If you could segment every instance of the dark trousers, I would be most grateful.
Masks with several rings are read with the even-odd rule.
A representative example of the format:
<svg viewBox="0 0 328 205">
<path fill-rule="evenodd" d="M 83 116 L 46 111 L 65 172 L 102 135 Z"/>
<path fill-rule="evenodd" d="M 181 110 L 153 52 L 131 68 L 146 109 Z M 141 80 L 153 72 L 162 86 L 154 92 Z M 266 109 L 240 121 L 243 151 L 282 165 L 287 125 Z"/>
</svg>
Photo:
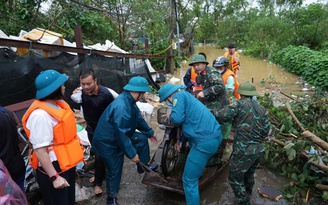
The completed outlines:
<svg viewBox="0 0 328 205">
<path fill-rule="evenodd" d="M 95 156 L 95 177 L 93 185 L 96 186 L 100 186 L 102 185 L 102 181 L 105 179 L 106 171 L 105 166 L 100 157 L 96 155 Z M 88 137 L 91 144 L 92 142 L 93 136 L 93 132 L 89 132 L 88 130 Z"/>
<path fill-rule="evenodd" d="M 70 186 L 65 188 L 59 189 L 55 189 L 52 182 L 49 179 L 49 177 L 45 172 L 42 167 L 39 167 L 36 171 L 36 178 L 40 188 L 44 204 L 45 205 L 74 205 L 75 203 L 75 186 L 76 168 L 74 167 L 70 169 L 65 172 L 60 173 L 61 171 L 59 167 L 59 165 L 57 161 L 56 161 L 52 164 L 60 175 L 62 177 L 66 179 Z"/>
</svg>

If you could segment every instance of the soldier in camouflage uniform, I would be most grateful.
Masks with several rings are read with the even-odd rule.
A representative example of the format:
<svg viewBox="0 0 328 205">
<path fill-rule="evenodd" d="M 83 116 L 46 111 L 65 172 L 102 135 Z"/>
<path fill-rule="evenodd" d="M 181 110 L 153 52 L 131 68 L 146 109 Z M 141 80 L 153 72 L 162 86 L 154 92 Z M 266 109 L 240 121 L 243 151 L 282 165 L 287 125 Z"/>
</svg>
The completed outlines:
<svg viewBox="0 0 328 205">
<path fill-rule="evenodd" d="M 241 99 L 222 109 L 215 110 L 214 115 L 219 119 L 223 121 L 228 121 L 233 120 L 233 124 L 235 132 L 234 138 L 233 151 L 229 164 L 229 183 L 239 201 L 239 205 L 250 205 L 250 198 L 254 184 L 254 173 L 264 150 L 262 142 L 267 136 L 270 128 L 270 123 L 265 108 L 257 102 L 252 100 L 252 97 L 258 95 L 255 85 L 249 82 L 245 82 L 240 85 L 237 91 L 241 95 Z"/>
<path fill-rule="evenodd" d="M 228 99 L 226 92 L 225 85 L 224 85 L 222 80 L 221 75 L 215 68 L 207 66 L 209 64 L 203 55 L 197 54 L 193 56 L 193 58 L 189 64 L 189 65 L 194 67 L 196 72 L 201 76 L 202 80 L 203 91 L 199 93 L 198 92 L 197 98 L 203 101 L 205 105 L 208 109 L 212 109 L 222 107 L 229 104 Z"/>
<path fill-rule="evenodd" d="M 222 108 L 229 104 L 228 98 L 225 86 L 222 80 L 221 74 L 214 68 L 206 66 L 209 64 L 203 55 L 196 54 L 188 65 L 193 66 L 198 75 L 196 79 L 197 83 L 201 83 L 203 90 L 197 94 L 197 98 L 204 103 L 207 108 L 211 110 L 211 111 L 215 109 Z M 218 165 L 221 161 L 222 156 L 227 142 L 223 140 L 219 149 L 209 161 L 206 166 L 214 166 Z M 221 130 L 223 137 L 223 139 L 227 139 L 231 130 L 230 122 L 223 123 L 219 122 L 221 126 Z M 197 79 L 201 75 L 201 80 Z"/>
</svg>

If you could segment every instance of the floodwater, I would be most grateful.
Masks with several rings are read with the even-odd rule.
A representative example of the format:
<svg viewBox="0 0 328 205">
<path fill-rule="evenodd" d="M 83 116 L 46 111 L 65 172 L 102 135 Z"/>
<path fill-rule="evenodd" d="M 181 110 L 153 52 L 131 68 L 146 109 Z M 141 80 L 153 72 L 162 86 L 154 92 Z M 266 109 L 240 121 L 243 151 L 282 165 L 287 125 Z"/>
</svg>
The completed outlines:
<svg viewBox="0 0 328 205">
<path fill-rule="evenodd" d="M 253 82 L 256 86 L 260 94 L 269 93 L 276 97 L 280 99 L 286 99 L 286 96 L 279 93 L 282 92 L 294 98 L 301 97 L 309 97 L 313 91 L 313 87 L 312 87 L 302 80 L 300 77 L 285 70 L 279 66 L 266 61 L 246 56 L 241 52 L 239 58 L 240 64 L 240 70 L 236 72 L 239 83 L 246 82 L 246 81 Z M 207 56 L 207 61 L 209 62 L 209 66 L 212 66 L 212 62 L 219 56 L 223 56 L 226 50 L 222 49 L 218 49 L 212 46 L 195 46 L 195 53 L 204 52 Z M 176 78 L 175 80 L 180 79 L 180 81 L 174 82 L 178 84 L 183 84 L 183 77 L 190 66 L 187 64 L 190 62 L 184 62 L 180 65 L 183 66 L 172 75 Z"/>
<path fill-rule="evenodd" d="M 268 92 L 276 96 L 280 96 L 284 98 L 280 91 L 290 95 L 307 95 L 308 93 L 301 92 L 305 83 L 297 76 L 281 69 L 279 66 L 260 60 L 244 56 L 241 52 L 240 59 L 241 64 L 240 69 L 237 73 L 239 82 L 253 81 L 257 87 L 258 91 L 262 94 Z M 185 205 L 185 199 L 183 195 L 149 186 L 147 186 L 141 183 L 143 175 L 138 174 L 136 170 L 136 165 L 126 158 L 125 160 L 120 190 L 118 196 L 118 204 L 123 205 Z M 209 184 L 200 194 L 202 205 L 229 205 L 238 203 L 228 182 L 228 166 L 226 166 L 218 177 Z M 282 198 L 278 201 L 271 200 L 260 195 L 257 190 L 261 185 L 269 185 L 278 190 L 282 190 L 285 184 L 289 183 L 290 180 L 269 169 L 263 167 L 256 170 L 255 175 L 255 184 L 251 199 L 252 205 L 276 205 L 289 204 L 287 200 Z M 155 145 L 150 142 L 150 150 L 152 157 L 163 139 L 164 131 L 160 129 L 157 120 L 156 109 L 161 105 L 153 99 L 152 103 L 155 107 L 153 114 L 146 117 L 149 124 L 154 130 L 159 141 Z M 207 59 L 211 66 L 214 59 L 224 54 L 225 50 L 207 46 L 195 46 L 195 53 L 203 52 L 207 54 Z M 76 204 L 106 204 L 105 181 L 102 186 L 104 193 L 100 196 L 90 198 Z M 173 79 L 178 80 L 176 83 L 183 84 L 183 76 L 189 67 L 188 62 L 184 62 L 181 67 L 172 75 Z M 92 188 L 86 177 L 82 177 L 80 185 Z M 170 77 L 166 79 L 170 82 Z"/>
</svg>

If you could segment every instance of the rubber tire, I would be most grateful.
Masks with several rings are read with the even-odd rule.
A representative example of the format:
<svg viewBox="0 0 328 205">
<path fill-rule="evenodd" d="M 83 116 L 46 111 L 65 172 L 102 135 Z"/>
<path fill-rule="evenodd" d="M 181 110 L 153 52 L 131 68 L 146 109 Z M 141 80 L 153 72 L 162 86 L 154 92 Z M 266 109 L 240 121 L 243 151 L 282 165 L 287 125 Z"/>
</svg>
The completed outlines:
<svg viewBox="0 0 328 205">
<path fill-rule="evenodd" d="M 170 135 L 169 140 L 166 140 L 165 144 L 164 144 L 162 157 L 161 162 L 162 173 L 163 173 L 165 177 L 166 177 L 170 176 L 173 172 L 178 158 L 178 153 L 174 148 L 175 143 L 176 145 L 177 139 L 176 135 L 177 133 L 177 129 L 175 128 L 171 131 Z"/>
</svg>

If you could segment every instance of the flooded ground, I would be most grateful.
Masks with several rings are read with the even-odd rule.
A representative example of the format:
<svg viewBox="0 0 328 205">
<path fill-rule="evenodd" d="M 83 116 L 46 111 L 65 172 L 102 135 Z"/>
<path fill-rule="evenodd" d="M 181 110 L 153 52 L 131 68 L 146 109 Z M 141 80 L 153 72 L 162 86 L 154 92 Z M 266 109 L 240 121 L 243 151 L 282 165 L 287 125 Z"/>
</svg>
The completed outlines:
<svg viewBox="0 0 328 205">
<path fill-rule="evenodd" d="M 268 92 L 278 96 L 280 91 L 290 94 L 305 94 L 301 91 L 303 87 L 301 80 L 296 76 L 281 69 L 277 66 L 257 59 L 250 58 L 241 54 L 240 58 L 241 64 L 240 70 L 237 74 L 240 82 L 253 81 L 256 85 L 261 93 Z M 185 199 L 183 195 L 145 185 L 141 183 L 143 175 L 139 175 L 136 170 L 136 165 L 126 158 L 125 162 L 122 181 L 118 199 L 119 204 L 124 205 L 151 205 L 155 204 L 162 205 L 166 204 L 179 205 L 185 204 Z M 226 166 L 218 177 L 206 188 L 201 193 L 201 205 L 229 205 L 236 204 L 237 202 L 227 180 L 228 176 L 228 167 Z M 270 199 L 265 198 L 258 193 L 257 188 L 263 185 L 270 185 L 278 190 L 282 188 L 289 180 L 264 167 L 256 170 L 255 176 L 256 180 L 251 200 L 253 205 L 267 205 L 288 204 L 288 202 L 283 198 L 276 202 Z M 153 156 L 163 138 L 164 132 L 159 127 L 156 119 L 156 108 L 152 115 L 147 117 L 150 125 L 154 130 L 159 140 L 157 144 L 150 143 L 151 155 Z M 208 62 L 212 63 L 214 59 L 224 54 L 225 50 L 217 49 L 213 47 L 206 47 L 200 46 L 195 48 L 195 53 L 202 52 L 206 53 Z M 182 78 L 189 67 L 188 62 L 184 62 L 181 68 L 176 71 L 168 80 L 172 77 L 176 80 L 181 80 L 174 83 L 183 84 Z M 106 204 L 106 193 L 101 196 L 92 198 L 78 203 L 81 204 Z M 81 185 L 90 186 L 86 176 L 82 181 Z M 157 102 L 152 102 L 157 107 L 161 106 Z M 102 188 L 105 192 L 105 181 Z M 157 163 L 160 164 L 159 160 Z"/>
<path fill-rule="evenodd" d="M 275 65 L 256 59 L 250 58 L 241 54 L 240 58 L 241 66 L 237 74 L 240 82 L 253 81 L 256 85 L 260 93 L 268 92 L 274 95 L 284 98 L 279 92 L 281 91 L 291 95 L 308 95 L 302 91 L 304 82 L 295 75 L 287 72 Z M 185 205 L 185 199 L 183 195 L 145 185 L 141 183 L 143 175 L 137 174 L 136 165 L 126 158 L 124 164 L 122 180 L 118 197 L 118 204 L 123 205 Z M 228 176 L 228 167 L 226 166 L 218 177 L 203 190 L 200 195 L 202 205 L 230 205 L 237 204 L 237 202 L 227 180 Z M 290 180 L 264 167 L 255 170 L 255 184 L 252 195 L 251 201 L 253 205 L 271 205 L 290 204 L 283 198 L 278 201 L 271 200 L 260 195 L 256 189 L 262 185 L 269 185 L 281 191 L 285 184 L 289 183 Z M 82 189 L 77 191 L 84 200 L 77 202 L 77 204 L 86 205 L 95 205 L 106 204 L 105 180 L 102 187 L 104 192 L 101 196 L 93 197 L 93 188 L 88 180 L 92 173 L 88 173 L 85 175 L 81 175 L 77 182 Z M 160 104 L 153 98 L 150 102 L 156 107 L 152 115 L 147 116 L 147 121 L 154 130 L 159 140 L 157 144 L 150 143 L 150 149 L 152 157 L 163 139 L 164 131 L 160 129 L 157 122 L 156 111 Z M 206 53 L 208 62 L 212 65 L 213 60 L 224 54 L 225 50 L 219 49 L 213 47 L 195 46 L 195 53 L 202 52 Z M 184 62 L 181 67 L 173 74 L 174 79 L 179 79 L 176 83 L 183 84 L 182 78 L 189 67 L 188 62 Z M 169 82 L 170 77 L 166 78 Z"/>
<path fill-rule="evenodd" d="M 260 94 L 269 93 L 276 98 L 282 101 L 286 100 L 289 98 L 279 93 L 282 92 L 286 94 L 295 98 L 302 98 L 311 96 L 314 88 L 303 81 L 300 77 L 285 70 L 279 66 L 263 60 L 253 58 L 243 55 L 243 52 L 241 50 L 239 59 L 240 63 L 240 69 L 237 73 L 239 83 L 246 82 L 246 81 L 253 82 L 256 86 Z M 226 50 L 222 49 L 218 49 L 214 47 L 210 46 L 195 46 L 195 53 L 204 52 L 207 56 L 207 61 L 209 62 L 209 66 L 212 66 L 212 62 L 219 56 L 223 56 Z M 188 61 L 182 63 L 182 68 L 177 70 L 173 75 L 175 83 L 179 84 L 183 84 L 183 77 L 190 66 L 188 65 Z M 181 81 L 176 81 L 178 79 Z"/>
<path fill-rule="evenodd" d="M 135 164 L 126 158 L 124 164 L 123 175 L 120 190 L 118 196 L 118 204 L 123 205 L 186 205 L 184 196 L 180 194 L 156 188 L 151 186 L 147 186 L 141 183 L 143 176 L 137 173 L 136 166 Z M 206 187 L 201 193 L 201 205 L 232 205 L 237 204 L 237 200 L 236 200 L 228 182 L 228 166 L 226 166 L 217 178 Z M 288 204 L 288 202 L 283 198 L 278 201 L 271 200 L 260 195 L 256 189 L 262 185 L 269 185 L 277 189 L 282 189 L 285 184 L 290 182 L 287 178 L 280 176 L 275 172 L 264 167 L 263 167 L 256 170 L 255 175 L 255 184 L 251 200 L 253 205 L 277 205 Z M 150 141 L 151 156 L 153 156 L 163 138 L 164 131 L 158 128 L 156 113 L 148 118 L 149 123 L 154 129 L 157 136 L 160 140 L 157 144 L 152 144 Z M 106 204 L 106 195 L 105 193 L 100 196 L 91 198 L 77 203 L 81 205 L 93 205 Z M 92 194 L 91 184 L 88 181 L 89 176 L 87 175 L 81 178 L 80 186 L 90 187 L 90 194 Z M 104 181 L 103 186 L 103 190 L 106 190 Z M 156 163 L 160 164 L 159 159 Z"/>
</svg>

